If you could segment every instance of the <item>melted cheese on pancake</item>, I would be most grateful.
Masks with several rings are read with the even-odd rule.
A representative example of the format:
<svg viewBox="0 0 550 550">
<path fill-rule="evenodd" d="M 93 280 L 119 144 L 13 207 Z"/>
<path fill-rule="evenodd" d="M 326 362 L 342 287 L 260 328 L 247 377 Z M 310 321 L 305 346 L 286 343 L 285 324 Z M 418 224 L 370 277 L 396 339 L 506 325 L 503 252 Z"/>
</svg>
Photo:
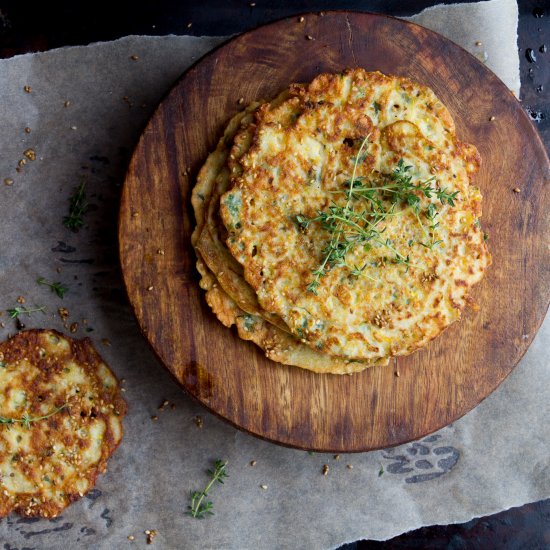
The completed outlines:
<svg viewBox="0 0 550 550">
<path fill-rule="evenodd" d="M 481 213 L 481 194 L 471 183 L 481 161 L 475 147 L 456 139 L 452 117 L 430 89 L 401 78 L 356 70 L 337 75 L 320 75 L 308 86 L 291 85 L 289 99 L 277 106 L 263 105 L 258 111 L 253 144 L 241 159 L 242 175 L 233 178 L 233 187 L 221 197 L 220 215 L 229 233 L 226 245 L 244 269 L 244 277 L 256 291 L 261 308 L 281 317 L 294 335 L 317 351 L 351 359 L 368 360 L 409 353 L 426 344 L 460 316 L 470 288 L 481 279 L 490 259 L 479 224 Z M 314 272 L 323 263 L 331 234 L 318 222 L 310 223 L 305 232 L 296 221 L 300 215 L 311 220 L 334 204 L 342 207 L 347 202 L 346 185 L 355 169 L 356 180 L 373 187 L 385 186 L 400 161 L 411 167 L 409 173 L 415 186 L 429 182 L 433 191 L 431 198 L 419 192 L 419 216 L 406 204 L 398 204 L 377 228 L 382 232 L 366 246 L 354 246 L 346 256 L 344 266 L 331 268 L 320 280 L 316 293 L 308 291 Z M 437 189 L 457 194 L 454 206 L 440 203 L 436 195 Z M 437 210 L 437 227 L 430 233 L 426 214 L 431 203 Z M 355 161 L 364 137 L 369 136 L 365 158 Z M 358 201 L 352 206 L 357 213 L 368 206 Z M 353 276 L 353 268 L 363 269 L 360 276 Z M 382 196 L 389 211 L 388 196 Z M 431 248 L 422 245 L 440 241 Z"/>
</svg>

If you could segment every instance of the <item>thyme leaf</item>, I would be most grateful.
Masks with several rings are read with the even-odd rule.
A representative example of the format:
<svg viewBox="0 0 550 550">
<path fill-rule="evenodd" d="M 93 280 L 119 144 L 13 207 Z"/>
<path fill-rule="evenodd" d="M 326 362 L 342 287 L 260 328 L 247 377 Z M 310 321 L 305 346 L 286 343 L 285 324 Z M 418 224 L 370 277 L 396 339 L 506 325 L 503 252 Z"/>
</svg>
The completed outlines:
<svg viewBox="0 0 550 550">
<path fill-rule="evenodd" d="M 16 318 L 20 315 L 25 314 L 30 316 L 32 312 L 39 312 L 37 311 L 45 312 L 46 308 L 44 306 L 32 308 L 20 307 L 19 306 L 14 308 L 6 310 L 11 318 Z"/>
<path fill-rule="evenodd" d="M 85 188 L 86 182 L 82 182 L 70 199 L 69 215 L 63 218 L 63 225 L 69 229 L 76 231 L 82 227 L 84 223 L 83 220 L 83 216 L 87 211 L 89 206 L 86 200 L 86 195 Z"/>
<path fill-rule="evenodd" d="M 223 479 L 228 477 L 226 470 L 227 461 L 223 461 L 219 459 L 215 461 L 214 469 L 207 471 L 211 478 L 203 491 L 194 491 L 190 493 L 191 502 L 188 508 L 187 514 L 196 519 L 203 519 L 209 515 L 213 515 L 212 509 L 214 504 L 210 501 L 204 501 L 212 487 L 216 481 L 223 484 Z"/>
<path fill-rule="evenodd" d="M 65 293 L 68 291 L 68 287 L 64 286 L 61 282 L 48 282 L 45 278 L 41 277 L 37 279 L 37 284 L 50 287 L 51 291 L 55 293 L 58 297 L 63 298 Z"/>
<path fill-rule="evenodd" d="M 29 428 L 33 422 L 37 422 L 42 420 L 47 419 L 56 414 L 62 410 L 68 407 L 67 402 L 61 406 L 56 408 L 47 414 L 42 416 L 33 417 L 26 413 L 20 418 L 13 418 L 0 416 L 0 424 L 5 425 L 9 428 L 12 425 L 18 423 L 22 424 L 25 428 Z"/>
</svg>

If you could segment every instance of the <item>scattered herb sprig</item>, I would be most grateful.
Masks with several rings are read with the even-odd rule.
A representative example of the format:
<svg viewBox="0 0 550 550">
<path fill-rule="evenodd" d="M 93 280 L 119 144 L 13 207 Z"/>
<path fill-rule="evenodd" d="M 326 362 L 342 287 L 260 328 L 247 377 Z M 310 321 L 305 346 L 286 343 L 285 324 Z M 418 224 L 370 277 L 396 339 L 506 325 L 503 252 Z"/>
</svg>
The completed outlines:
<svg viewBox="0 0 550 550">
<path fill-rule="evenodd" d="M 45 278 L 41 277 L 37 279 L 37 284 L 50 287 L 51 291 L 55 293 L 58 297 L 63 298 L 65 293 L 68 291 L 68 287 L 64 286 L 61 282 L 48 282 Z"/>
<path fill-rule="evenodd" d="M 86 194 L 85 190 L 86 182 L 82 182 L 70 199 L 69 215 L 63 218 L 63 225 L 69 229 L 76 231 L 82 227 L 84 223 L 83 220 L 83 216 L 87 211 L 89 206 L 86 200 Z"/>
<path fill-rule="evenodd" d="M 26 413 L 20 418 L 13 418 L 0 416 L 0 424 L 5 425 L 9 428 L 11 426 L 18 423 L 23 425 L 26 428 L 30 428 L 31 423 L 36 422 L 47 419 L 56 414 L 62 410 L 68 407 L 67 402 L 61 406 L 56 408 L 48 414 L 41 416 L 33 417 Z"/>
<path fill-rule="evenodd" d="M 207 497 L 209 492 L 216 481 L 223 484 L 223 480 L 228 477 L 226 471 L 227 461 L 223 461 L 218 459 L 215 463 L 213 470 L 208 470 L 208 474 L 212 477 L 203 491 L 197 491 L 191 492 L 191 504 L 189 505 L 187 514 L 198 519 L 203 519 L 208 515 L 213 515 L 212 509 L 214 504 L 210 501 L 204 501 L 204 498 Z"/>
<path fill-rule="evenodd" d="M 19 307 L 20 306 L 7 310 L 7 312 L 11 318 L 15 319 L 20 315 L 25 314 L 30 316 L 34 312 L 45 312 L 46 308 L 45 306 L 37 307 L 33 308 Z"/>
</svg>

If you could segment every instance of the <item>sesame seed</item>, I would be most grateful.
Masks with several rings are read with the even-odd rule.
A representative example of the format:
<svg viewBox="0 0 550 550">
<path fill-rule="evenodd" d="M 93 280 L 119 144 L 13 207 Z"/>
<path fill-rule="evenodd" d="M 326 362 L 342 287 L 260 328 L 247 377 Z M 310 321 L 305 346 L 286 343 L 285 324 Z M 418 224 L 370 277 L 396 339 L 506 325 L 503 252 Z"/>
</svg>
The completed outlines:
<svg viewBox="0 0 550 550">
<path fill-rule="evenodd" d="M 399 377 L 400 375 L 399 371 L 396 371 L 395 374 L 396 377 Z"/>
<path fill-rule="evenodd" d="M 11 178 L 5 178 L 4 180 L 4 184 L 8 186 L 11 186 L 14 182 L 15 181 Z"/>
<path fill-rule="evenodd" d="M 135 540 L 135 537 L 132 535 L 128 535 L 127 539 L 131 541 Z"/>
<path fill-rule="evenodd" d="M 147 291 L 151 291 L 155 288 L 153 287 L 155 286 L 151 285 L 147 287 Z"/>
<path fill-rule="evenodd" d="M 497 118 L 495 116 L 491 116 L 489 119 L 489 121 L 493 121 Z"/>
<path fill-rule="evenodd" d="M 70 106 L 71 105 L 71 101 L 70 100 L 66 100 L 64 103 L 64 107 L 66 108 Z"/>
<path fill-rule="evenodd" d="M 353 469 L 353 465 L 351 464 L 347 464 L 347 469 Z"/>
<path fill-rule="evenodd" d="M 256 5 L 256 3 L 255 2 L 251 2 L 250 5 L 250 7 L 255 7 Z"/>
<path fill-rule="evenodd" d="M 28 134 L 31 133 L 31 128 L 29 127 L 25 127 L 24 132 Z"/>
<path fill-rule="evenodd" d="M 139 60 L 139 56 L 134 54 L 130 56 L 130 59 L 134 61 L 135 61 Z"/>
<path fill-rule="evenodd" d="M 322 474 L 325 476 L 327 476 L 329 472 L 329 466 L 326 464 L 324 464 L 322 470 Z"/>
<path fill-rule="evenodd" d="M 311 35 L 307 35 L 306 38 L 308 40 L 313 40 L 313 37 Z"/>
<path fill-rule="evenodd" d="M 482 42 L 480 41 L 476 41 L 475 44 L 477 46 L 481 46 L 482 44 Z"/>
<path fill-rule="evenodd" d="M 259 486 L 261 487 L 260 488 L 264 490 L 267 490 L 268 486 L 264 484 L 263 484 Z"/>
<path fill-rule="evenodd" d="M 342 457 L 338 454 L 336 454 L 335 456 L 334 454 L 334 459 L 336 460 L 340 460 L 341 458 Z"/>
<path fill-rule="evenodd" d="M 138 212 L 134 212 L 132 215 L 132 217 L 138 217 L 139 215 L 139 213 Z"/>
<path fill-rule="evenodd" d="M 306 20 L 305 19 L 303 16 L 299 18 L 299 22 L 302 23 Z"/>
<path fill-rule="evenodd" d="M 257 462 L 256 460 L 252 460 L 251 462 L 250 460 L 250 466 L 254 466 L 258 463 Z"/>
<path fill-rule="evenodd" d="M 192 22 L 191 22 L 187 24 L 187 28 L 191 28 L 192 26 Z"/>
<path fill-rule="evenodd" d="M 29 160 L 33 161 L 36 160 L 36 154 L 34 150 L 32 149 L 28 149 L 23 153 Z"/>
<path fill-rule="evenodd" d="M 244 98 L 242 97 L 240 97 L 238 101 L 238 104 L 243 104 L 244 102 Z"/>
<path fill-rule="evenodd" d="M 514 193 L 520 193 L 521 189 L 520 191 L 520 188 L 517 187 L 513 189 Z"/>
<path fill-rule="evenodd" d="M 164 250 L 159 248 L 158 250 L 157 248 L 157 254 L 159 255 L 163 255 L 165 254 Z"/>
</svg>

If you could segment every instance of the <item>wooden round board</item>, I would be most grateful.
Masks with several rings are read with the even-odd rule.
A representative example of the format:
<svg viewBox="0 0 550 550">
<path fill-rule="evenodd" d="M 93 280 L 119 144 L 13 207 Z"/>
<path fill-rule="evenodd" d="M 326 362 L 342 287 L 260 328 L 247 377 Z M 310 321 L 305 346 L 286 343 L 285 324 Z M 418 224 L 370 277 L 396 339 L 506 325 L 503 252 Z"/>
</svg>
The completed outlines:
<svg viewBox="0 0 550 550">
<path fill-rule="evenodd" d="M 550 295 L 548 158 L 540 138 L 516 99 L 495 75 L 467 52 L 434 32 L 390 17 L 361 13 L 329 12 L 324 15 L 306 15 L 303 24 L 295 16 L 240 35 L 203 58 L 182 77 L 155 112 L 141 138 L 129 166 L 122 197 L 119 233 L 122 268 L 129 297 L 143 332 L 160 359 L 186 391 L 212 411 L 247 432 L 281 444 L 318 451 L 353 452 L 393 446 L 426 435 L 461 417 L 492 392 L 514 368 L 531 342 L 545 315 Z M 271 362 L 253 344 L 240 340 L 234 331 L 221 326 L 209 309 L 199 286 L 190 238 L 194 222 L 189 196 L 198 170 L 217 142 L 226 122 L 245 104 L 261 98 L 269 99 L 293 82 L 307 82 L 318 74 L 356 66 L 408 77 L 432 88 L 454 116 L 459 138 L 477 146 L 484 161 L 477 180 L 484 196 L 482 226 L 488 232 L 493 264 L 472 296 L 481 309 L 465 311 L 462 319 L 424 349 L 408 357 L 393 359 L 388 367 L 373 368 L 352 376 L 321 375 Z"/>
</svg>

